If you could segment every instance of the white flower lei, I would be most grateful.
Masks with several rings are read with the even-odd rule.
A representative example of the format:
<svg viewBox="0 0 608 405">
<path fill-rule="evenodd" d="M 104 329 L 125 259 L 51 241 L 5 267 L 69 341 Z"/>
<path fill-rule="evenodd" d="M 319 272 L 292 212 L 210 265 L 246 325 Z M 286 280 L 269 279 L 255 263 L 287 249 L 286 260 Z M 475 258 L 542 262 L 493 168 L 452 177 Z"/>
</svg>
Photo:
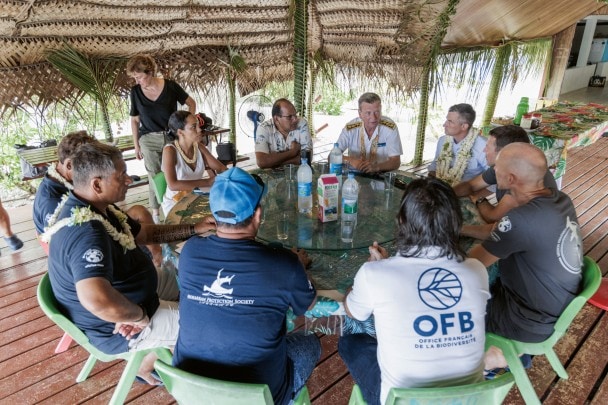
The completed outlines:
<svg viewBox="0 0 608 405">
<path fill-rule="evenodd" d="M 122 227 L 123 232 L 118 232 L 111 223 L 108 222 L 103 216 L 93 212 L 89 207 L 76 207 L 72 208 L 72 215 L 57 222 L 56 222 L 59 215 L 68 198 L 68 194 L 65 194 L 49 221 L 49 226 L 45 228 L 45 232 L 39 237 L 44 243 L 49 243 L 53 235 L 58 231 L 65 226 L 72 226 L 82 224 L 93 220 L 100 221 L 103 225 L 105 229 L 111 237 L 127 250 L 133 250 L 136 246 L 134 238 L 127 220 L 127 215 L 113 206 L 109 204 L 108 209 L 119 221 Z"/>
<path fill-rule="evenodd" d="M 453 185 L 461 181 L 463 175 L 469 163 L 469 160 L 472 155 L 472 148 L 478 135 L 472 128 L 462 142 L 461 147 L 454 162 L 454 166 L 450 167 L 453 157 L 453 148 L 454 140 L 452 136 L 447 136 L 442 148 L 442 150 L 437 161 L 437 177 Z"/>
<path fill-rule="evenodd" d="M 66 180 L 56 169 L 56 163 L 50 165 L 47 171 L 47 174 L 58 181 L 65 187 L 69 190 L 73 190 L 73 185 Z"/>
</svg>

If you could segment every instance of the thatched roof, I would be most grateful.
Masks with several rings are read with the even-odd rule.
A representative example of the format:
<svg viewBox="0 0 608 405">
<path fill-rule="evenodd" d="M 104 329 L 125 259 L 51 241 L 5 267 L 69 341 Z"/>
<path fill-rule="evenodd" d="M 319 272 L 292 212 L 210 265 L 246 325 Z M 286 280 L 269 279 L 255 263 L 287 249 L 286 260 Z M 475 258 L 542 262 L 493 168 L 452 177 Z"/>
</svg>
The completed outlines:
<svg viewBox="0 0 608 405">
<path fill-rule="evenodd" d="M 237 50 L 250 67 L 238 80 L 242 91 L 254 90 L 269 80 L 290 79 L 294 73 L 291 63 L 293 51 L 293 20 L 289 0 L 105 0 L 83 1 L 49 0 L 0 0 L 0 79 L 3 85 L 0 89 L 0 108 L 31 103 L 43 104 L 67 97 L 76 91 L 45 59 L 45 53 L 66 43 L 87 54 L 101 57 L 111 55 L 127 56 L 144 52 L 155 56 L 164 75 L 174 78 L 187 87 L 199 89 L 222 80 L 229 46 Z M 338 67 L 387 78 L 391 84 L 406 89 L 419 85 L 421 68 L 432 49 L 432 41 L 440 32 L 439 15 L 456 0 L 308 0 L 308 49 L 311 54 L 318 53 Z M 603 6 L 595 0 L 460 0 L 442 44 L 443 48 L 499 44 L 502 40 L 525 39 L 552 36 Z M 119 86 L 123 91 L 132 84 L 123 74 Z"/>
</svg>

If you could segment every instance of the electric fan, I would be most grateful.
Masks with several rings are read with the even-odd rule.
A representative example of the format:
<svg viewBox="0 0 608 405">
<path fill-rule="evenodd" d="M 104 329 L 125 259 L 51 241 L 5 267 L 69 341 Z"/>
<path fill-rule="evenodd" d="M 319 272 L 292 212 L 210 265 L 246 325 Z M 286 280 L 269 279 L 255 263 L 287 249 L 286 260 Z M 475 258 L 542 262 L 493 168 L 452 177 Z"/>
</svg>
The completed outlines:
<svg viewBox="0 0 608 405">
<path fill-rule="evenodd" d="M 255 142 L 258 125 L 267 119 L 271 118 L 271 110 L 272 102 L 268 97 L 261 95 L 255 94 L 247 97 L 241 103 L 238 114 L 238 119 L 239 127 L 243 133 L 250 137 L 253 137 Z"/>
</svg>

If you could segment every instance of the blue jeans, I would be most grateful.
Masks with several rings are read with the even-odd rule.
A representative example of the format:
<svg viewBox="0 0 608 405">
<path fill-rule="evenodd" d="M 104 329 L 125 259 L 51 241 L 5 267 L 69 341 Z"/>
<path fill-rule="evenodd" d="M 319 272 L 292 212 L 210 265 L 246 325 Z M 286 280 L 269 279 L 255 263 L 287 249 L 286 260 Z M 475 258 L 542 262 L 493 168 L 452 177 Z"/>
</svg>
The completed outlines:
<svg viewBox="0 0 608 405">
<path fill-rule="evenodd" d="M 295 398 L 299 392 L 304 386 L 306 382 L 312 373 L 321 355 L 321 346 L 318 338 L 315 334 L 306 335 L 300 332 L 297 332 L 286 335 L 287 350 L 287 354 L 293 364 L 293 385 L 292 398 Z"/>
<path fill-rule="evenodd" d="M 351 375 L 359 387 L 366 402 L 370 405 L 380 405 L 381 375 L 377 357 L 377 339 L 367 334 L 352 334 L 350 335 L 344 335 L 339 339 L 338 348 L 339 353 L 346 365 Z"/>
</svg>

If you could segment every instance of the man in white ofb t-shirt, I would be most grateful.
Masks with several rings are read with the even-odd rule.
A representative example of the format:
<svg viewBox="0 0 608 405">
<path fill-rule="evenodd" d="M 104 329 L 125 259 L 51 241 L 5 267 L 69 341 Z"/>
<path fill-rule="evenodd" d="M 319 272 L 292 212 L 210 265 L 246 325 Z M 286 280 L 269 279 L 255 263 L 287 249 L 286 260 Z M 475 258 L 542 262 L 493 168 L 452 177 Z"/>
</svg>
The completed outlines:
<svg viewBox="0 0 608 405">
<path fill-rule="evenodd" d="M 490 298 L 487 271 L 477 259 L 467 259 L 458 242 L 462 219 L 457 199 L 451 187 L 438 179 L 426 178 L 412 181 L 405 190 L 398 216 L 397 254 L 389 259 L 386 250 L 374 243 L 370 248 L 370 260 L 359 269 L 351 291 L 347 293 L 344 303 L 347 315 L 362 321 L 374 314 L 377 338 L 364 334 L 344 335 L 339 342 L 339 352 L 368 404 L 385 403 L 390 388 L 457 386 L 482 381 L 485 335 L 484 321 L 486 302 Z"/>
</svg>

